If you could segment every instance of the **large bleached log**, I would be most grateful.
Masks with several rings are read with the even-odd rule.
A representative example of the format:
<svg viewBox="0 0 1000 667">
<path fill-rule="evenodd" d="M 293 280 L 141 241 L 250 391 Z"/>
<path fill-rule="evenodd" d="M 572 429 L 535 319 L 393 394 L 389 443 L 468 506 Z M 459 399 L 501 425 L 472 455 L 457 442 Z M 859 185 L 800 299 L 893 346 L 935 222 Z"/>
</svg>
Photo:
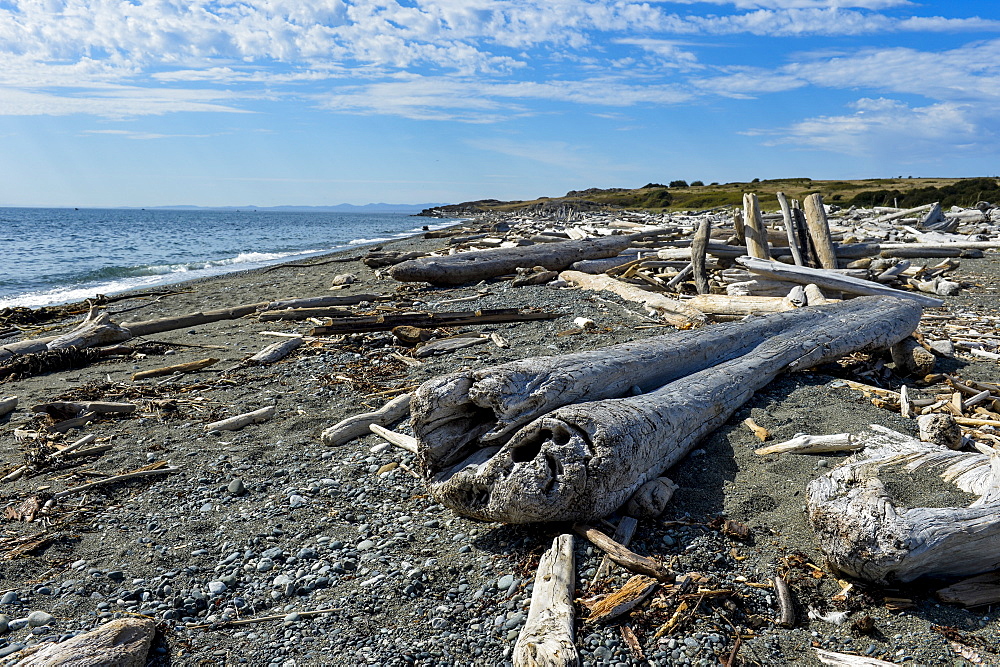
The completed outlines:
<svg viewBox="0 0 1000 667">
<path fill-rule="evenodd" d="M 392 278 L 401 281 L 421 281 L 439 285 L 459 285 L 513 273 L 517 268 L 541 266 L 549 270 L 564 270 L 576 261 L 616 256 L 626 249 L 635 238 L 631 234 L 603 238 L 555 242 L 523 247 L 501 248 L 467 252 L 444 256 L 420 258 L 396 264 L 390 271 Z"/>
<path fill-rule="evenodd" d="M 794 266 L 748 257 L 741 257 L 736 261 L 756 274 L 802 284 L 814 284 L 821 288 L 862 295 L 883 295 L 910 299 L 926 307 L 940 307 L 945 303 L 941 300 L 917 293 L 898 290 L 864 279 L 856 278 L 829 270 Z"/>
<path fill-rule="evenodd" d="M 425 383 L 415 393 L 411 423 L 420 442 L 420 460 L 431 496 L 460 514 L 483 520 L 511 523 L 600 519 L 619 507 L 644 483 L 662 474 L 781 371 L 808 368 L 852 352 L 889 347 L 914 331 L 922 309 L 907 299 L 877 297 L 807 308 L 707 330 L 703 347 L 682 344 L 678 333 L 657 352 L 655 345 L 641 346 L 638 355 L 619 345 L 603 359 L 600 351 L 576 355 L 578 364 L 562 369 L 557 386 L 544 384 L 550 377 L 541 358 L 503 366 L 501 372 L 481 371 L 455 374 Z M 607 389 L 644 383 L 640 376 L 655 386 L 657 377 L 678 376 L 672 364 L 678 362 L 691 369 L 651 392 L 624 398 L 607 398 Z M 776 321 L 787 325 L 769 336 L 753 335 Z M 726 336 L 737 339 L 728 347 L 714 344 Z M 637 370 L 644 352 L 650 369 Z M 712 353 L 732 355 L 720 364 Z M 565 390 L 554 396 L 545 392 L 559 386 Z M 539 417 L 512 433 L 514 428 L 541 413 Z M 551 403 L 564 405 L 549 412 Z M 588 400 L 593 395 L 607 400 Z"/>
<path fill-rule="evenodd" d="M 52 350 L 71 347 L 82 348 L 97 347 L 121 342 L 132 337 L 131 333 L 113 322 L 109 314 L 105 312 L 99 313 L 95 310 L 91 310 L 86 319 L 73 330 L 50 341 L 47 345 L 47 349 Z"/>
<path fill-rule="evenodd" d="M 99 626 L 95 629 L 59 643 L 40 643 L 23 650 L 11 658 L 19 660 L 11 667 L 39 667 L 45 665 L 72 665 L 76 667 L 144 667 L 156 629 L 156 622 L 151 618 L 133 618 L 116 619 Z"/>
<path fill-rule="evenodd" d="M 996 453 L 962 452 L 923 442 L 877 425 L 871 425 L 871 431 L 858 437 L 867 447 L 855 457 L 809 484 L 807 498 L 809 517 L 823 550 L 832 566 L 847 575 L 882 584 L 912 581 L 923 576 L 952 577 L 975 575 L 1000 568 L 1000 462 Z M 938 470 L 945 481 L 952 482 L 960 489 L 980 497 L 967 507 L 897 507 L 878 476 L 879 469 L 891 467 L 913 470 L 922 467 Z"/>
<path fill-rule="evenodd" d="M 637 286 L 617 280 L 605 275 L 593 275 L 575 271 L 564 271 L 560 273 L 560 278 L 588 290 L 611 292 L 626 300 L 643 304 L 650 312 L 654 313 L 669 324 L 682 328 L 687 328 L 704 324 L 707 320 L 706 315 L 677 299 L 658 293 L 645 290 Z"/>
<path fill-rule="evenodd" d="M 756 314 L 780 312 L 790 310 L 795 307 L 787 298 L 766 296 L 743 296 L 716 294 L 700 294 L 686 302 L 692 307 L 709 315 L 737 315 L 741 316 Z"/>
<path fill-rule="evenodd" d="M 543 554 L 537 570 L 527 620 L 517 639 L 513 651 L 512 660 L 514 667 L 555 667 L 577 665 L 579 660 L 573 637 L 574 611 L 572 599 L 575 582 L 573 539 L 572 534 L 564 534 L 555 538 L 551 548 Z"/>
</svg>

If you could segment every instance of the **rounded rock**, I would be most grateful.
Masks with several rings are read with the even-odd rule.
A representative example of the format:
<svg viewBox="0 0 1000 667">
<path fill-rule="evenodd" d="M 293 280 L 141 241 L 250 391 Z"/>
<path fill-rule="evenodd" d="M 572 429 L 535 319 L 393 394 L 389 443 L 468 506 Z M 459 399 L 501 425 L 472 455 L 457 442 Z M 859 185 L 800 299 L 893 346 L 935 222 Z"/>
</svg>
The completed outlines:
<svg viewBox="0 0 1000 667">
<path fill-rule="evenodd" d="M 49 613 L 42 611 L 34 611 L 29 614 L 27 618 L 27 625 L 30 627 L 38 627 L 47 625 L 53 621 L 54 617 Z"/>
</svg>

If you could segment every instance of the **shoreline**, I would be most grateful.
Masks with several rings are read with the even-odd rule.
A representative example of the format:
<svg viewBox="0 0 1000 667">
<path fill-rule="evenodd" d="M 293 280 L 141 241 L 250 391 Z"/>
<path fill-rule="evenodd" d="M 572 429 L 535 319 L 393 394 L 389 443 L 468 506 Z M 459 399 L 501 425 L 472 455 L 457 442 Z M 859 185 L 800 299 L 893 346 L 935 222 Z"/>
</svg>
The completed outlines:
<svg viewBox="0 0 1000 667">
<path fill-rule="evenodd" d="M 535 307 L 565 315 L 555 320 L 456 328 L 452 333 L 500 334 L 509 348 L 486 344 L 406 365 L 387 331 L 316 339 L 270 367 L 239 364 L 283 334 L 309 333 L 306 321 L 225 320 L 150 336 L 156 344 L 141 354 L 0 384 L 0 397 L 17 394 L 21 408 L 0 421 L 0 471 L 15 468 L 36 445 L 13 431 L 42 431 L 46 423 L 29 406 L 57 400 L 128 401 L 140 406 L 134 415 L 102 417 L 61 437 L 63 445 L 89 433 L 112 449 L 86 462 L 0 485 L 7 504 L 61 490 L 164 460 L 179 472 L 106 487 L 58 505 L 45 524 L 8 521 L 1 526 L 8 546 L 44 533 L 45 542 L 11 559 L 0 549 L 0 597 L 13 590 L 16 600 L 0 604 L 0 613 L 16 619 L 41 610 L 55 617 L 39 634 L 24 628 L 0 636 L 0 648 L 61 637 L 113 618 L 146 615 L 165 623 L 154 644 L 154 664 L 268 664 L 509 665 L 511 647 L 528 609 L 536 559 L 565 525 L 504 526 L 467 520 L 434 503 L 407 469 L 419 468 L 414 456 L 369 435 L 334 448 L 319 441 L 322 430 L 352 415 L 381 407 L 391 397 L 428 379 L 465 367 L 478 368 L 532 356 L 574 352 L 676 331 L 651 324 L 638 306 L 611 295 L 542 286 L 512 287 L 507 279 L 449 288 L 381 279 L 359 260 L 372 245 L 276 265 L 178 283 L 185 291 L 161 297 L 130 296 L 107 307 L 117 322 L 145 320 L 265 301 L 323 295 L 378 294 L 386 299 L 351 309 L 374 313 Z M 804 485 L 841 456 L 764 458 L 752 454 L 759 442 L 741 421 L 750 416 L 781 441 L 798 433 L 854 432 L 872 422 L 913 433 L 915 424 L 831 385 L 833 377 L 815 370 L 783 376 L 760 392 L 668 474 L 680 488 L 661 519 L 642 521 L 630 548 L 688 572 L 703 572 L 714 588 L 739 590 L 737 612 L 706 596 L 696 615 L 647 649 L 647 661 L 632 657 L 616 626 L 577 625 L 577 643 L 591 664 L 697 664 L 729 655 L 734 637 L 725 618 L 746 627 L 753 616 L 762 622 L 744 642 L 744 658 L 767 664 L 815 664 L 812 642 L 837 651 L 871 652 L 889 660 L 900 650 L 920 664 L 932 664 L 951 649 L 931 625 L 948 625 L 995 643 L 999 626 L 991 613 L 938 604 L 924 586 L 872 594 L 914 599 L 913 609 L 899 613 L 879 604 L 863 608 L 880 630 L 874 637 L 803 616 L 794 630 L 768 624 L 775 611 L 766 583 L 800 553 L 809 564 L 824 565 L 801 507 Z M 949 301 L 949 311 L 997 312 L 989 291 L 1000 286 L 1000 257 L 962 261 L 981 286 Z M 827 600 L 840 589 L 833 576 L 816 579 L 803 565 L 790 567 L 802 607 Z M 273 419 L 232 432 L 205 432 L 205 424 L 268 405 L 277 407 Z M 602 554 L 581 539 L 575 547 L 580 598 L 586 595 Z M 195 373 L 133 382 L 131 374 L 208 357 L 219 361 Z M 429 250 L 449 243 L 418 234 L 379 245 L 388 250 Z M 719 515 L 745 523 L 754 537 L 737 542 L 708 526 Z M 644 639 L 669 619 L 643 612 L 626 621 Z M 189 627 L 222 620 L 276 616 L 284 620 L 208 630 Z M 969 361 L 960 372 L 988 380 L 995 375 L 995 362 Z M 625 583 L 629 574 L 619 569 L 595 590 L 607 592 Z M 356 273 L 358 282 L 331 291 L 332 278 L 339 273 Z M 592 318 L 598 327 L 568 335 L 575 317 Z M 488 219 L 459 221 L 448 227 L 486 227 Z"/>
</svg>

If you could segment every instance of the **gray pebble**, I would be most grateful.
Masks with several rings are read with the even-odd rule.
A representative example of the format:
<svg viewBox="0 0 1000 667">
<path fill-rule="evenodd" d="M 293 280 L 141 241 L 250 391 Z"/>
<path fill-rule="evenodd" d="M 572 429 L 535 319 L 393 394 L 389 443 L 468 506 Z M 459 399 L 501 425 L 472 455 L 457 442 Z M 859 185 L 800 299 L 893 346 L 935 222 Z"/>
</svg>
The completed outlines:
<svg viewBox="0 0 1000 667">
<path fill-rule="evenodd" d="M 235 479 L 231 481 L 227 487 L 227 491 L 231 494 L 237 496 L 241 496 L 246 493 L 246 488 L 243 481 L 240 479 Z"/>
<path fill-rule="evenodd" d="M 18 596 L 16 591 L 7 591 L 0 599 L 0 604 L 8 605 L 11 604 L 16 604 L 19 600 Z"/>
</svg>

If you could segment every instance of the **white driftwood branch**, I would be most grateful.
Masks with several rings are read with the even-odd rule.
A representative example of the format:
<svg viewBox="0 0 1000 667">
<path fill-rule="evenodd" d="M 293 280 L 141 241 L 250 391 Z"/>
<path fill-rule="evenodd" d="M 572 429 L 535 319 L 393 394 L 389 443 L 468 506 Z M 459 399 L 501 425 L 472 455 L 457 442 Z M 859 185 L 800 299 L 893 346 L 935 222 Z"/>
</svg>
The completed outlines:
<svg viewBox="0 0 1000 667">
<path fill-rule="evenodd" d="M 763 456 L 772 454 L 789 453 L 801 454 L 810 453 L 824 453 L 846 451 L 854 451 L 863 447 L 863 443 L 858 442 L 848 433 L 828 435 L 809 435 L 805 434 L 799 435 L 787 441 L 756 449 L 755 454 Z"/>
<path fill-rule="evenodd" d="M 923 576 L 953 577 L 974 575 L 1000 568 L 1000 462 L 997 453 L 967 453 L 925 443 L 883 427 L 871 425 L 871 430 L 858 438 L 867 448 L 843 464 L 809 484 L 807 502 L 810 519 L 821 546 L 832 566 L 851 576 L 878 583 L 907 582 Z M 908 470 L 924 467 L 940 470 L 941 478 L 980 498 L 967 507 L 913 508 L 896 507 L 877 476 L 878 469 L 890 466 L 904 466 Z"/>
<path fill-rule="evenodd" d="M 703 325 L 707 320 L 704 314 L 681 301 L 655 292 L 651 292 L 604 275 L 593 275 L 575 271 L 564 271 L 560 273 L 560 278 L 588 290 L 599 291 L 608 291 L 617 295 L 623 299 L 643 304 L 651 312 L 657 315 L 667 323 L 683 328 Z"/>
<path fill-rule="evenodd" d="M 204 430 L 209 431 L 224 431 L 237 430 L 253 423 L 260 423 L 272 417 L 275 413 L 276 407 L 272 405 L 253 411 L 204 425 Z"/>
<path fill-rule="evenodd" d="M 378 410 L 352 416 L 323 431 L 321 438 L 325 445 L 338 446 L 369 433 L 371 425 L 388 426 L 401 419 L 409 412 L 411 395 L 407 393 L 401 395 L 390 401 Z"/>
<path fill-rule="evenodd" d="M 514 667 L 556 667 L 577 665 L 579 660 L 573 637 L 574 609 L 572 599 L 575 578 L 573 548 L 573 535 L 563 534 L 555 538 L 551 548 L 543 554 L 537 570 L 531 602 L 526 623 L 517 639 L 513 651 L 512 660 Z"/>
<path fill-rule="evenodd" d="M 880 295 L 911 299 L 926 307 L 939 307 L 945 304 L 942 300 L 916 293 L 898 290 L 870 281 L 845 275 L 824 269 L 819 269 L 786 265 L 778 262 L 762 260 L 749 257 L 739 257 L 736 262 L 756 273 L 781 280 L 786 280 L 803 284 L 814 284 L 822 288 L 860 295 Z"/>
<path fill-rule="evenodd" d="M 387 429 L 377 424 L 373 423 L 369 426 L 370 431 L 381 437 L 389 443 L 414 454 L 418 453 L 418 440 L 414 437 Z"/>
</svg>

